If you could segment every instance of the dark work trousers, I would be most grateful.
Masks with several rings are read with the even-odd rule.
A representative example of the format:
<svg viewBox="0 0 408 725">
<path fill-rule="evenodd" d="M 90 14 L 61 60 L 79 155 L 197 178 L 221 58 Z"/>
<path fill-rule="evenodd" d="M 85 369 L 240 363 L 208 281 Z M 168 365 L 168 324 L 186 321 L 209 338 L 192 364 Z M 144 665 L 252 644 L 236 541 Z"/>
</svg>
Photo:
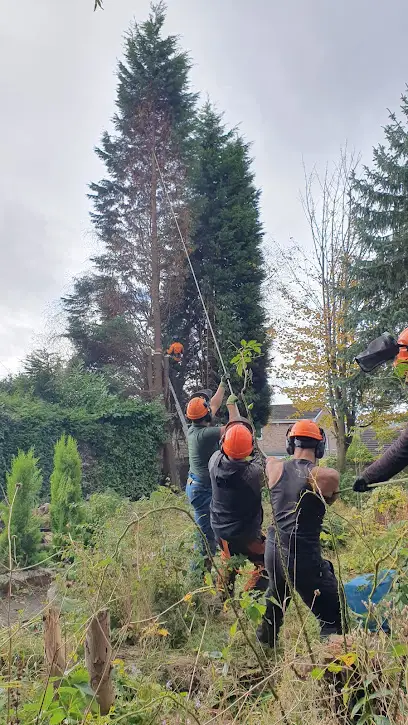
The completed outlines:
<svg viewBox="0 0 408 725">
<path fill-rule="evenodd" d="M 322 558 L 319 544 L 298 538 L 294 535 L 290 538 L 281 534 L 281 543 L 285 562 L 293 587 L 320 622 L 321 636 L 342 633 L 341 610 L 337 580 L 331 562 Z M 258 630 L 258 638 L 270 646 L 275 646 L 278 633 L 283 621 L 284 613 L 290 602 L 290 593 L 286 580 L 274 532 L 270 529 L 266 543 L 265 556 L 265 563 L 269 578 L 269 586 L 266 596 L 266 610 L 264 619 Z"/>
<path fill-rule="evenodd" d="M 220 573 L 217 584 L 219 591 L 223 594 L 225 598 L 233 596 L 236 577 L 239 572 L 239 570 L 231 564 L 230 559 L 234 556 L 244 556 L 256 566 L 250 576 L 244 588 L 246 591 L 253 590 L 260 592 L 265 592 L 268 586 L 268 576 L 264 565 L 265 537 L 260 531 L 259 534 L 249 539 L 244 537 L 229 539 L 231 540 L 217 539 L 221 550 L 221 562 Z"/>
</svg>

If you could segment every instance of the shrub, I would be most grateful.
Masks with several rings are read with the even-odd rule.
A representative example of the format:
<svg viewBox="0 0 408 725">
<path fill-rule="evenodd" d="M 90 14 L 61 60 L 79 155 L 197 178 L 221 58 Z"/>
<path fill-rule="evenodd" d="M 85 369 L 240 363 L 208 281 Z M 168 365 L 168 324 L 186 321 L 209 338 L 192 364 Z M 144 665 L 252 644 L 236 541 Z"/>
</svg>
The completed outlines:
<svg viewBox="0 0 408 725">
<path fill-rule="evenodd" d="M 337 469 L 337 455 L 333 454 L 327 454 L 321 461 L 320 465 L 326 467 Z"/>
<path fill-rule="evenodd" d="M 366 509 L 376 522 L 386 525 L 402 520 L 406 520 L 408 509 L 408 493 L 401 486 L 389 484 L 375 488 L 366 504 Z"/>
<path fill-rule="evenodd" d="M 120 495 L 134 500 L 148 495 L 157 487 L 160 476 L 159 451 L 166 438 L 165 429 L 166 415 L 164 407 L 160 402 L 145 403 L 135 399 L 122 400 L 117 396 L 110 396 L 103 399 L 97 412 L 88 402 L 87 407 L 68 408 L 59 403 L 50 403 L 19 392 L 3 393 L 0 388 L 0 480 L 4 475 L 18 449 L 27 450 L 32 446 L 40 460 L 44 478 L 43 500 L 49 501 L 49 482 L 53 467 L 53 449 L 57 440 L 65 433 L 75 437 L 83 463 L 83 493 L 87 495 L 108 487 L 117 491 Z"/>
<path fill-rule="evenodd" d="M 92 494 L 86 504 L 84 509 L 85 523 L 83 540 L 86 545 L 93 545 L 95 539 L 97 539 L 100 531 L 106 526 L 109 520 L 122 515 L 124 511 L 129 505 L 128 499 L 123 499 L 113 490 L 108 489 L 105 491 Z"/>
<path fill-rule="evenodd" d="M 356 466 L 359 471 L 365 466 L 373 461 L 373 456 L 368 448 L 361 439 L 361 436 L 359 432 L 356 432 L 353 437 L 352 441 L 348 449 L 346 458 L 348 463 L 352 463 Z"/>
<path fill-rule="evenodd" d="M 3 561 L 8 561 L 8 526 L 10 521 L 10 529 L 12 544 L 12 551 L 15 563 L 21 566 L 25 566 L 35 563 L 38 559 L 39 548 L 41 539 L 40 520 L 33 514 L 33 510 L 37 504 L 42 482 L 42 476 L 32 448 L 28 453 L 21 451 L 12 460 L 11 471 L 6 475 L 7 489 L 7 503 L 2 503 L 2 516 L 5 528 L 0 537 L 0 550 Z"/>
<path fill-rule="evenodd" d="M 54 468 L 51 478 L 51 526 L 54 538 L 54 543 L 59 547 L 62 539 L 69 529 L 74 534 L 83 519 L 82 506 L 81 475 L 81 461 L 78 451 L 76 441 L 70 436 L 63 435 L 55 445 L 54 456 Z"/>
</svg>

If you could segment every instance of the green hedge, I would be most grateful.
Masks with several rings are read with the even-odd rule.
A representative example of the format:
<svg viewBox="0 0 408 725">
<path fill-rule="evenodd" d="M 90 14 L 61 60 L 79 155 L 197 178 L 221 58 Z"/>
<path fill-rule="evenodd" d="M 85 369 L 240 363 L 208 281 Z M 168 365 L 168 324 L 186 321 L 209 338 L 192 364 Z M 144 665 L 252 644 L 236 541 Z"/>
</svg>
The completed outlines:
<svg viewBox="0 0 408 725">
<path fill-rule="evenodd" d="M 63 433 L 73 436 L 77 441 L 83 464 L 83 492 L 87 494 L 109 488 L 133 500 L 149 494 L 159 483 L 160 470 L 158 453 L 165 438 L 166 413 L 160 403 L 145 403 L 134 400 L 109 400 L 105 412 L 92 413 L 80 408 L 65 409 L 58 405 L 20 394 L 0 393 L 0 481 L 5 482 L 5 475 L 10 466 L 12 456 L 20 449 L 26 451 L 33 447 L 40 463 L 44 479 L 42 495 L 43 500 L 49 500 L 49 481 L 52 470 L 54 445 Z"/>
</svg>

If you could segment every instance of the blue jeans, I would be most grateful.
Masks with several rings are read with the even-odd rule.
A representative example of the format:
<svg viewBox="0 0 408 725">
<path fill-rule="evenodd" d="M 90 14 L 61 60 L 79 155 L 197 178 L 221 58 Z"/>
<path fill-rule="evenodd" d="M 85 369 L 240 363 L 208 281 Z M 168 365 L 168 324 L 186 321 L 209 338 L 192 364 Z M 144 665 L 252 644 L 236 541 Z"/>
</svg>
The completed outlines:
<svg viewBox="0 0 408 725">
<path fill-rule="evenodd" d="M 193 480 L 190 474 L 186 487 L 186 494 L 188 499 L 194 510 L 194 520 L 205 536 L 207 541 L 209 550 L 214 557 L 216 550 L 216 541 L 211 527 L 210 518 L 210 507 L 212 496 L 211 484 L 203 483 L 197 480 Z M 204 558 L 208 558 L 208 551 L 202 536 L 197 532 L 195 549 L 199 551 Z"/>
</svg>

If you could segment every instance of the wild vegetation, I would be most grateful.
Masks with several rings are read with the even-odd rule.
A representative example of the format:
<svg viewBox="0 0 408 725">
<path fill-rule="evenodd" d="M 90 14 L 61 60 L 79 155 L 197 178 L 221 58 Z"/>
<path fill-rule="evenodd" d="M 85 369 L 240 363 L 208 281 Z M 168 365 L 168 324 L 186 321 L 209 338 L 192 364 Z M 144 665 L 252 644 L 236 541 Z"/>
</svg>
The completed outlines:
<svg viewBox="0 0 408 725">
<path fill-rule="evenodd" d="M 371 615 L 379 622 L 387 618 L 392 634 L 371 634 L 363 627 L 328 644 L 319 642 L 316 620 L 304 609 L 302 624 L 292 606 L 287 615 L 277 651 L 264 651 L 255 638 L 255 629 L 265 608 L 241 589 L 249 573 L 243 568 L 235 598 L 222 605 L 210 575 L 198 583 L 189 567 L 195 528 L 183 498 L 162 488 L 146 499 L 134 504 L 109 493 L 94 493 L 85 507 L 83 533 L 65 545 L 63 560 L 52 565 L 55 581 L 52 597 L 60 609 L 67 658 L 64 678 L 54 684 L 47 679 L 49 665 L 44 660 L 41 612 L 27 620 L 22 611 L 15 622 L 0 631 L 3 701 L 0 722 L 31 723 L 84 722 L 173 723 L 242 722 L 335 723 L 403 723 L 408 713 L 404 687 L 408 634 L 406 626 L 407 591 L 404 577 L 400 577 L 398 588 L 380 607 L 370 607 Z M 383 487 L 362 505 L 351 507 L 339 502 L 330 510 L 323 545 L 344 580 L 358 572 L 391 569 L 403 570 L 408 552 L 402 544 L 407 533 L 408 494 L 402 486 Z M 116 697 L 111 713 L 100 717 L 84 663 L 83 637 L 91 616 L 108 606 L 112 625 L 112 674 Z M 267 521 L 271 518 L 266 499 L 264 505 Z"/>
<path fill-rule="evenodd" d="M 165 7 L 158 3 L 144 23 L 131 25 L 120 64 L 112 134 L 105 133 L 96 153 L 105 165 L 104 179 L 91 185 L 92 221 L 101 247 L 88 274 L 77 279 L 63 302 L 72 354 L 69 360 L 42 349 L 27 357 L 21 373 L 0 382 L 0 478 L 3 484 L 0 543 L 0 725 L 57 725 L 61 723 L 197 725 L 240 723 L 300 725 L 402 725 L 408 721 L 407 533 L 408 495 L 404 476 L 366 496 L 352 493 L 353 480 L 373 456 L 361 440 L 361 426 L 372 422 L 385 438 L 396 433 L 387 423 L 406 420 L 402 383 L 388 372 L 364 379 L 353 362 L 355 351 L 386 326 L 394 334 L 407 324 L 406 280 L 408 271 L 407 100 L 403 96 L 401 120 L 392 113 L 383 143 L 374 152 L 373 168 L 360 169 L 357 159 L 344 152 L 332 173 L 306 175 L 304 206 L 311 233 L 311 244 L 269 250 L 263 244 L 259 191 L 255 184 L 248 143 L 190 89 L 190 60 L 176 37 L 164 35 Z M 360 621 L 349 614 L 349 634 L 321 643 L 315 619 L 301 604 L 289 609 L 276 651 L 264 649 L 254 635 L 266 606 L 243 589 L 248 572 L 243 561 L 235 597 L 224 602 L 215 586 L 219 557 L 203 579 L 191 565 L 195 525 L 183 493 L 174 491 L 172 436 L 179 426 L 163 375 L 163 349 L 176 338 L 185 345 L 181 364 L 170 367 L 170 377 L 182 405 L 192 388 L 216 385 L 223 370 L 210 327 L 214 328 L 242 407 L 259 428 L 268 420 L 270 400 L 268 379 L 271 349 L 281 353 L 276 373 L 300 411 L 323 407 L 337 440 L 338 456 L 327 462 L 341 470 L 341 500 L 327 511 L 321 541 L 341 583 L 360 573 L 372 574 L 372 591 L 367 598 L 369 617 Z M 115 699 L 111 708 L 101 707 L 88 636 L 96 617 L 109 612 L 111 635 L 101 642 L 108 656 L 104 677 L 112 682 Z M 372 604 L 374 589 L 390 569 L 396 573 L 393 589 L 379 605 Z M 184 241 L 203 296 L 200 301 L 182 248 Z M 41 578 L 39 593 L 24 588 L 32 575 Z M 271 522 L 270 503 L 264 495 L 265 527 Z"/>
</svg>

